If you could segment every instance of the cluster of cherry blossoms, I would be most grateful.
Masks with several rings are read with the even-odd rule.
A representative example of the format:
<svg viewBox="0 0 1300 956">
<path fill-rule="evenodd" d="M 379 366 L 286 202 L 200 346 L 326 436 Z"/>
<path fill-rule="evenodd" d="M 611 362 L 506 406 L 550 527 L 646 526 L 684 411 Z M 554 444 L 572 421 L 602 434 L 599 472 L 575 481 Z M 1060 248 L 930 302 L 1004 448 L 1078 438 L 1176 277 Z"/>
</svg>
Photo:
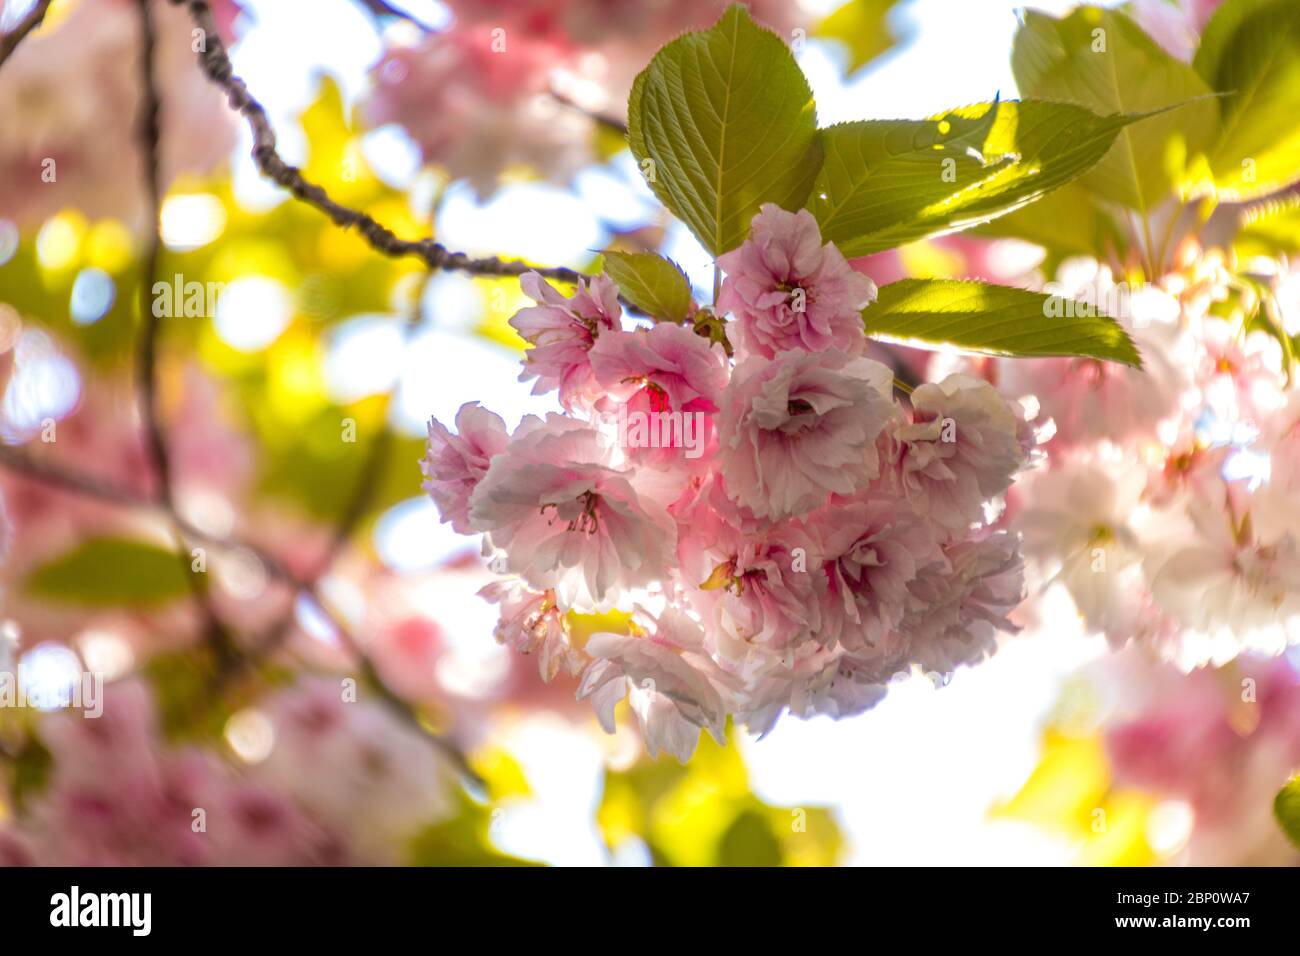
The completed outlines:
<svg viewBox="0 0 1300 956">
<path fill-rule="evenodd" d="M 1203 669 L 1185 675 L 1172 666 L 1130 651 L 1098 660 L 1088 675 L 1109 710 L 1102 730 L 1116 786 L 1152 792 L 1166 802 L 1155 811 L 1164 815 L 1169 834 L 1173 861 L 1196 866 L 1294 866 L 1298 849 L 1282 837 L 1273 815 L 1274 796 L 1300 762 L 1300 675 L 1291 659 L 1242 655 L 1231 673 Z"/>
<path fill-rule="evenodd" d="M 1107 269 L 1087 259 L 1066 263 L 1057 279 L 1071 293 L 1114 310 L 1142 350 L 1146 368 L 1142 372 L 1075 359 L 999 363 L 998 382 L 1008 396 L 1036 395 L 1056 427 L 1046 464 L 1016 488 L 1015 519 L 1033 568 L 1044 583 L 1057 581 L 1067 589 L 1087 625 L 1119 645 L 1133 638 L 1149 643 L 1183 666 L 1227 662 L 1246 649 L 1275 654 L 1300 639 L 1300 394 L 1293 386 L 1282 342 L 1296 323 L 1295 281 L 1285 272 L 1244 278 L 1225 269 L 1223 254 L 1187 245 L 1179 269 L 1134 292 L 1113 282 Z"/>
<path fill-rule="evenodd" d="M 338 681 L 306 680 L 267 699 L 256 717 L 255 732 L 240 735 L 239 756 L 249 764 L 241 774 L 209 748 L 172 746 L 163 740 L 159 708 L 147 684 L 139 680 L 118 681 L 106 686 L 101 717 L 64 712 L 45 715 L 39 722 L 39 737 L 51 756 L 49 784 L 33 795 L 20 819 L 0 825 L 0 866 L 391 865 L 406 861 L 413 838 L 425 827 L 451 816 L 453 776 L 441 757 L 423 738 L 379 704 L 344 700 Z"/>
<path fill-rule="evenodd" d="M 483 592 L 502 608 L 497 638 L 538 658 L 543 677 L 580 674 L 578 698 L 590 698 L 605 728 L 612 731 L 615 704 L 627 696 L 650 749 L 688 758 L 703 727 L 721 741 L 729 715 L 755 733 L 767 732 L 785 709 L 800 717 L 855 714 L 879 701 L 890 678 L 914 668 L 939 676 L 989 654 L 1022 596 L 1022 566 L 1015 535 L 996 526 L 1001 495 L 1034 455 L 1036 436 L 1023 410 L 977 378 L 958 374 L 914 388 L 907 405 L 895 400 L 892 369 L 869 356 L 860 310 L 876 296 L 873 282 L 852 269 L 807 211 L 789 212 L 769 203 L 755 216 L 749 240 L 717 260 L 725 275 L 714 314 L 700 307 L 683 323 L 626 323 L 614 280 L 597 274 L 566 297 L 533 274 L 521 281 L 536 305 L 518 312 L 511 323 L 527 342 L 523 379 L 536 378 L 535 393 L 556 391 L 564 412 L 526 418 L 511 435 L 500 417 L 474 403 L 462 406 L 453 428 L 431 421 L 423 485 L 456 532 L 481 535 L 493 569 L 506 574 Z"/>
</svg>

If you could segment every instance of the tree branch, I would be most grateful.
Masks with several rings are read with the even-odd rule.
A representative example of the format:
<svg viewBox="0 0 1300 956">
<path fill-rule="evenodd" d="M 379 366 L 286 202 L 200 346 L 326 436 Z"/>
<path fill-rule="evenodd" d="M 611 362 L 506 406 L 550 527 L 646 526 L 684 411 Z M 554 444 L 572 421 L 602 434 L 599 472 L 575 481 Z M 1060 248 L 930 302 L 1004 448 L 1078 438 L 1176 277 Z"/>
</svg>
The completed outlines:
<svg viewBox="0 0 1300 956">
<path fill-rule="evenodd" d="M 220 663 L 238 658 L 238 649 L 220 621 L 202 580 L 193 569 L 189 545 L 177 519 L 172 487 L 172 472 L 162 424 L 158 398 L 157 352 L 161 331 L 161 318 L 154 309 L 151 290 L 156 273 L 161 244 L 159 230 L 162 189 L 160 179 L 160 98 L 154 77 L 155 27 L 149 0 L 137 0 L 141 38 L 141 84 L 142 92 L 139 126 L 146 199 L 150 226 L 145 235 L 138 301 L 142 327 L 137 357 L 137 383 L 140 390 L 140 410 L 146 446 L 153 461 L 158 485 L 156 495 L 164 511 L 168 514 L 180 564 L 194 601 L 206 623 L 206 638 Z"/>
<path fill-rule="evenodd" d="M 304 588 L 320 603 L 318 588 L 320 579 L 329 571 L 365 514 L 383 470 L 392 442 L 393 435 L 388 419 L 395 393 L 400 384 L 400 371 L 384 397 L 380 429 L 371 443 L 351 495 L 337 524 L 329 544 L 307 578 Z M 274 652 L 286 639 L 292 627 L 293 615 L 291 610 L 253 651 L 251 657 L 256 661 Z M 414 293 L 415 301 L 403 328 L 403 350 L 421 321 L 421 300 L 434 273 L 431 269 L 423 277 Z"/>
<path fill-rule="evenodd" d="M 174 4 L 187 6 L 196 25 L 205 35 L 205 47 L 199 54 L 200 66 L 209 80 L 224 91 L 231 106 L 247 119 L 254 136 L 253 158 L 262 174 L 287 190 L 294 196 L 321 211 L 341 228 L 355 228 L 376 251 L 394 258 L 416 255 L 431 269 L 462 272 L 480 276 L 518 276 L 534 270 L 548 279 L 574 283 L 584 276 L 575 270 L 561 267 L 539 267 L 526 262 L 495 257 L 473 258 L 464 253 L 451 251 L 430 237 L 414 241 L 401 239 L 366 213 L 339 204 L 330 197 L 324 188 L 306 179 L 300 169 L 286 163 L 278 154 L 275 133 L 264 108 L 249 92 L 243 80 L 236 76 L 206 0 L 168 0 Z"/>
<path fill-rule="evenodd" d="M 359 658 L 362 674 L 385 702 L 403 719 L 419 729 L 451 760 L 468 780 L 481 787 L 482 779 L 470 768 L 466 757 L 455 745 L 429 728 L 410 704 L 393 693 L 382 681 L 344 622 L 317 594 L 314 583 L 296 574 L 276 557 L 258 546 L 235 537 L 225 537 L 208 532 L 169 512 L 163 504 L 154 499 L 141 497 L 128 490 L 42 462 L 15 448 L 0 445 L 0 467 L 56 489 L 133 509 L 161 512 L 172 521 L 191 539 L 228 551 L 246 551 L 259 559 L 269 574 L 293 587 L 295 592 L 305 594 L 328 619 L 343 641 Z"/>
<path fill-rule="evenodd" d="M 592 121 L 618 135 L 625 137 L 629 134 L 628 125 L 621 120 L 606 114 L 592 111 L 574 101 L 566 95 L 552 88 L 550 92 L 551 97 L 564 106 L 586 116 Z"/>
<path fill-rule="evenodd" d="M 435 32 L 432 27 L 409 12 L 394 5 L 384 0 L 358 0 L 373 16 L 382 17 L 387 16 L 406 21 L 412 24 L 422 32 L 427 33 Z"/>
<path fill-rule="evenodd" d="M 23 40 L 42 23 L 51 5 L 54 0 L 38 0 L 13 30 L 0 35 L 0 67 L 5 62 Z"/>
</svg>

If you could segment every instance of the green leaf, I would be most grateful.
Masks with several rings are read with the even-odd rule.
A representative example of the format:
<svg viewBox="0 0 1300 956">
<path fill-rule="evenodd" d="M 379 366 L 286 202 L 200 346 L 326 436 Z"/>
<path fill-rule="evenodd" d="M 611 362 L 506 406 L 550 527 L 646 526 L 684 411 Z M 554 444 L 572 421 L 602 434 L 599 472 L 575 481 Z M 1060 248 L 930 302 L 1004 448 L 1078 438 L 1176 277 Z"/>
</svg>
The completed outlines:
<svg viewBox="0 0 1300 956">
<path fill-rule="evenodd" d="M 1296 775 L 1277 793 L 1274 803 L 1274 815 L 1280 826 L 1289 839 L 1295 846 L 1300 847 L 1300 775 Z"/>
<path fill-rule="evenodd" d="M 1025 290 L 971 281 L 907 279 L 881 287 L 876 301 L 862 312 L 867 334 L 925 347 L 944 345 L 986 354 L 1023 357 L 1080 356 L 1119 362 L 1141 368 L 1141 358 L 1126 332 L 1117 323 L 1086 304 Z"/>
<path fill-rule="evenodd" d="M 1268 202 L 1244 212 L 1239 231 L 1233 241 L 1233 250 L 1239 261 L 1245 263 L 1256 257 L 1294 256 L 1300 252 L 1300 197 L 1291 196 Z"/>
<path fill-rule="evenodd" d="M 776 35 L 756 25 L 742 5 L 735 4 L 709 30 L 685 34 L 662 48 L 635 81 L 629 100 L 629 143 L 645 177 L 659 199 L 685 223 L 708 250 L 716 256 L 739 245 L 748 234 L 751 220 L 763 203 L 772 202 L 792 211 L 803 205 L 822 162 L 811 89 L 788 49 Z"/>
<path fill-rule="evenodd" d="M 420 830 L 412 839 L 407 849 L 407 862 L 412 866 L 498 867 L 538 867 L 541 863 L 504 854 L 494 848 L 490 838 L 492 815 L 488 808 L 476 803 L 459 789 L 452 792 L 456 812 Z"/>
<path fill-rule="evenodd" d="M 1231 0 L 1219 7 L 1207 25 L 1194 60 L 1195 70 L 1215 89 L 1225 93 L 1218 105 L 1221 115 L 1221 131 L 1210 153 L 1208 174 L 1214 193 L 1223 199 L 1237 201 L 1271 193 L 1300 178 L 1300 40 L 1300 5 L 1292 0 Z"/>
<path fill-rule="evenodd" d="M 904 38 L 889 24 L 889 14 L 899 0 L 849 0 L 831 13 L 813 30 L 813 36 L 835 40 L 843 44 L 848 52 L 847 74 L 851 75 L 861 70 Z"/>
<path fill-rule="evenodd" d="M 783 862 L 782 846 L 775 834 L 768 818 L 756 810 L 750 809 L 738 814 L 723 834 L 718 845 L 717 865 L 727 867 L 779 867 Z"/>
<path fill-rule="evenodd" d="M 1206 150 L 1218 124 L 1211 90 L 1194 69 L 1170 56 L 1123 13 L 1084 5 L 1060 20 L 1036 11 L 1027 11 L 1013 44 L 1012 67 L 1019 90 L 1027 96 L 1071 102 L 1102 113 L 1148 113 L 1185 103 L 1177 112 L 1166 113 L 1120 133 L 1111 151 L 1085 176 L 1084 183 L 1109 200 L 1145 212 L 1173 194 L 1174 183 L 1185 181 L 1190 160 Z"/>
<path fill-rule="evenodd" d="M 163 604 L 189 593 L 186 569 L 177 553 L 147 542 L 124 538 L 103 537 L 84 540 L 71 551 L 35 569 L 26 580 L 26 590 L 34 597 L 70 604 L 95 607 L 121 605 L 143 607 Z"/>
<path fill-rule="evenodd" d="M 1123 252 L 1113 222 L 1098 209 L 1092 194 L 1076 180 L 1019 209 L 977 227 L 975 231 L 980 235 L 996 238 L 1014 238 L 1037 244 L 1059 256 L 1086 255 L 1106 259 L 1108 243 Z"/>
<path fill-rule="evenodd" d="M 692 290 L 688 279 L 677 264 L 661 256 L 651 253 L 632 253 L 605 251 L 602 256 L 604 269 L 618 285 L 624 297 L 647 315 L 679 324 L 685 320 L 692 304 Z"/>
<path fill-rule="evenodd" d="M 272 497 L 298 505 L 308 516 L 328 524 L 338 523 L 365 477 L 364 471 L 383 426 L 387 405 L 383 396 L 373 395 L 345 406 L 328 405 L 287 432 L 274 420 L 262 440 L 270 446 L 263 460 L 260 489 Z M 412 436 L 393 434 L 387 438 L 378 477 L 369 489 L 359 529 L 395 503 L 421 495 L 419 470 L 411 467 L 423 454 L 424 442 Z M 345 429 L 350 427 L 356 434 L 345 438 Z"/>
<path fill-rule="evenodd" d="M 14 808 L 21 813 L 44 791 L 49 781 L 53 765 L 52 755 L 43 742 L 33 735 L 27 735 L 20 749 L 11 757 L 10 794 Z"/>
<path fill-rule="evenodd" d="M 964 228 L 1020 208 L 1080 175 L 1104 157 L 1123 128 L 1143 116 L 1100 116 L 1081 106 L 1030 100 L 977 104 L 924 120 L 863 121 L 832 126 L 822 132 L 826 161 L 815 187 L 811 207 L 820 224 L 823 237 L 836 242 L 847 256 L 865 255 L 927 236 Z"/>
<path fill-rule="evenodd" d="M 644 843 L 656 865 L 675 866 L 748 865 L 769 864 L 831 866 L 840 861 L 845 843 L 833 812 L 822 806 L 781 807 L 764 804 L 752 793 L 741 754 L 735 746 L 720 746 L 708 734 L 702 735 L 695 756 L 684 766 L 666 754 L 655 760 L 644 756 L 625 770 L 606 770 L 602 795 L 596 818 L 607 845 L 614 851 L 633 837 Z"/>
</svg>

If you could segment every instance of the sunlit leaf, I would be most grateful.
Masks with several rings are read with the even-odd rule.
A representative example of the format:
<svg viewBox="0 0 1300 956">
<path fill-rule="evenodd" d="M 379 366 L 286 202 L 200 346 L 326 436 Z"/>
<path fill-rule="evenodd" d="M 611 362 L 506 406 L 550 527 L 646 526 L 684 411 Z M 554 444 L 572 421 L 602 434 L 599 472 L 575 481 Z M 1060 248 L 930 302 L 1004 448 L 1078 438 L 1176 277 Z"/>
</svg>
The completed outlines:
<svg viewBox="0 0 1300 956">
<path fill-rule="evenodd" d="M 721 746 L 705 734 L 691 762 L 684 766 L 668 755 L 656 760 L 645 758 L 626 770 L 606 772 L 604 794 L 596 818 L 611 849 L 633 838 L 643 841 L 656 865 L 677 866 L 738 865 L 834 865 L 843 850 L 843 837 L 830 812 L 820 807 L 774 807 L 763 803 L 751 793 L 744 764 L 735 745 Z"/>
<path fill-rule="evenodd" d="M 1277 794 L 1274 801 L 1274 815 L 1279 825 L 1292 843 L 1300 849 L 1300 774 L 1293 777 Z"/>
<path fill-rule="evenodd" d="M 70 551 L 32 571 L 26 582 L 26 590 L 32 597 L 68 604 L 98 607 L 120 605 L 141 607 L 165 604 L 189 592 L 186 567 L 176 552 L 148 542 L 125 538 L 101 537 L 84 540 Z"/>
<path fill-rule="evenodd" d="M 456 866 L 471 867 L 538 866 L 536 862 L 504 854 L 493 847 L 489 838 L 492 811 L 476 803 L 458 789 L 451 793 L 458 808 L 453 815 L 430 825 L 419 832 L 409 845 L 407 862 L 414 866 Z"/>
<path fill-rule="evenodd" d="M 1241 226 L 1233 242 L 1233 248 L 1239 260 L 1246 262 L 1254 257 L 1294 256 L 1300 249 L 1300 198 L 1292 196 L 1269 202 L 1244 213 Z"/>
<path fill-rule="evenodd" d="M 1142 361 L 1127 333 L 1112 319 L 1085 304 L 1030 291 L 973 281 L 906 279 L 881 287 L 876 301 L 862 312 L 867 334 L 923 347 L 948 346 L 985 354 L 1024 357 L 1081 356 L 1107 360 L 1140 367 Z"/>
<path fill-rule="evenodd" d="M 679 266 L 664 257 L 650 253 L 625 253 L 610 250 L 603 253 L 604 268 L 619 286 L 622 294 L 634 305 L 649 316 L 680 324 L 688 315 L 692 302 L 692 293 L 689 281 Z"/>
<path fill-rule="evenodd" d="M 1113 249 L 1122 257 L 1124 253 L 1124 244 L 1112 220 L 1099 209 L 1093 194 L 1076 180 L 1027 205 L 976 227 L 975 233 L 992 238 L 1016 238 L 1042 246 L 1057 257 L 1072 255 L 1087 255 L 1103 260 L 1107 259 L 1109 249 Z"/>
<path fill-rule="evenodd" d="M 1230 0 L 1219 7 L 1205 28 L 1194 62 L 1197 72 L 1215 89 L 1224 92 L 1217 105 L 1221 113 L 1221 131 L 1213 147 L 1209 161 L 1212 189 L 1221 198 L 1236 200 L 1265 195 L 1300 179 L 1300 125 L 1295 120 L 1300 111 L 1300 5 L 1291 0 Z"/>
<path fill-rule="evenodd" d="M 813 36 L 834 40 L 843 44 L 848 53 L 847 73 L 851 75 L 861 70 L 905 38 L 892 27 L 889 14 L 898 4 L 898 0 L 848 0 L 822 20 L 813 31 Z"/>
<path fill-rule="evenodd" d="M 1010 101 L 960 108 L 927 120 L 862 121 L 832 126 L 822 132 L 826 161 L 815 187 L 811 206 L 826 239 L 834 241 L 846 255 L 865 255 L 931 235 L 957 230 L 1014 211 L 1082 174 L 1106 154 L 1120 131 L 1143 116 L 1100 116 L 1083 107 L 1039 101 Z"/>
<path fill-rule="evenodd" d="M 742 5 L 731 5 L 712 29 L 685 34 L 662 48 L 635 81 L 629 101 L 629 137 L 631 149 L 653 191 L 666 206 L 679 216 L 709 251 L 718 255 L 741 244 L 759 207 L 768 201 L 793 210 L 805 201 L 821 163 L 814 101 L 806 79 L 781 38 L 754 23 Z"/>
<path fill-rule="evenodd" d="M 1142 212 L 1151 209 L 1172 194 L 1174 184 L 1185 177 L 1190 159 L 1205 150 L 1218 124 L 1211 89 L 1191 67 L 1168 54 L 1122 12 L 1083 5 L 1060 20 L 1034 10 L 1026 11 L 1013 45 L 1012 65 L 1018 88 L 1026 96 L 1071 102 L 1105 114 L 1147 113 L 1185 104 L 1120 132 L 1113 147 L 1082 181 L 1106 198 Z"/>
<path fill-rule="evenodd" d="M 1095 734 L 1079 735 L 1052 729 L 1044 735 L 1041 759 L 1021 788 L 1011 799 L 992 808 L 993 817 L 1027 822 L 1074 844 L 1081 865 L 1149 865 L 1155 858 L 1144 834 L 1155 799 L 1142 793 L 1113 789 L 1103 741 Z"/>
</svg>

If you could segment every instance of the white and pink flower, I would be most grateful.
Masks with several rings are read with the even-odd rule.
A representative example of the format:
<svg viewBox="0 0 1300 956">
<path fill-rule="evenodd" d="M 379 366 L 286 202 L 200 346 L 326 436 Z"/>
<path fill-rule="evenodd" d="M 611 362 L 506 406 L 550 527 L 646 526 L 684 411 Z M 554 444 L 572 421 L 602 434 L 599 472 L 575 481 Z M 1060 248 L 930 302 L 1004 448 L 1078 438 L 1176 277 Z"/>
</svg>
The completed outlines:
<svg viewBox="0 0 1300 956">
<path fill-rule="evenodd" d="M 509 322 L 530 345 L 525 355 L 521 382 L 535 378 L 534 395 L 558 389 L 561 403 L 567 410 L 590 406 L 602 392 L 592 369 L 590 352 L 601 333 L 622 329 L 617 287 L 605 273 L 580 282 L 573 296 L 564 296 L 536 273 L 528 273 L 520 279 L 523 290 L 538 305 L 520 310 Z"/>
<path fill-rule="evenodd" d="M 770 361 L 755 357 L 738 366 L 719 421 L 720 447 L 718 469 L 733 500 L 761 517 L 779 518 L 805 513 L 823 505 L 830 494 L 851 495 L 863 489 L 880 471 L 876 441 L 896 411 L 891 398 L 892 372 L 880 363 L 835 352 L 790 351 Z"/>
<path fill-rule="evenodd" d="M 724 739 L 727 708 L 719 689 L 729 681 L 705 653 L 703 629 L 682 610 L 669 607 L 652 621 L 640 615 L 648 630 L 630 635 L 596 633 L 587 641 L 586 652 L 594 659 L 585 672 L 578 690 L 579 699 L 590 698 L 603 729 L 611 733 L 615 730 L 614 709 L 617 702 L 627 697 L 644 735 L 648 752 L 655 757 L 661 749 L 686 762 L 694 751 L 701 729 L 707 729 L 720 744 Z"/>
<path fill-rule="evenodd" d="M 892 435 L 897 445 L 897 473 L 902 492 L 932 520 L 952 530 L 961 530 L 982 519 L 984 503 L 1005 491 L 1013 476 L 1024 466 L 1033 441 L 1022 415 L 986 382 L 956 373 L 939 382 L 921 385 L 912 394 L 912 420 L 895 428 Z"/>
<path fill-rule="evenodd" d="M 454 433 L 432 418 L 428 425 L 427 451 L 420 464 L 424 476 L 423 489 L 437 505 L 444 523 L 450 523 L 459 534 L 471 534 L 469 519 L 469 497 L 487 471 L 491 458 L 505 450 L 509 438 L 503 419 L 472 401 L 462 406 L 457 414 L 455 423 L 459 433 Z"/>
<path fill-rule="evenodd" d="M 507 568 L 538 590 L 554 589 L 564 607 L 588 610 L 612 607 L 626 589 L 647 586 L 666 577 L 675 547 L 675 526 L 665 507 L 636 489 L 633 473 L 615 466 L 613 441 L 586 422 L 551 414 L 545 420 L 530 417 L 523 422 L 502 454 L 495 456 L 470 500 L 470 525 L 488 535 L 493 547 L 505 552 Z"/>
<path fill-rule="evenodd" d="M 741 356 L 759 355 L 771 358 L 788 349 L 819 351 L 831 349 L 852 355 L 861 354 L 866 342 L 861 312 L 875 297 L 876 287 L 868 277 L 853 270 L 832 242 L 823 245 L 816 219 L 805 209 L 793 214 L 769 202 L 753 219 L 751 235 L 740 247 L 719 257 L 718 264 L 726 273 L 717 305 L 720 312 L 734 314 L 736 321 L 727 331 Z"/>
</svg>

